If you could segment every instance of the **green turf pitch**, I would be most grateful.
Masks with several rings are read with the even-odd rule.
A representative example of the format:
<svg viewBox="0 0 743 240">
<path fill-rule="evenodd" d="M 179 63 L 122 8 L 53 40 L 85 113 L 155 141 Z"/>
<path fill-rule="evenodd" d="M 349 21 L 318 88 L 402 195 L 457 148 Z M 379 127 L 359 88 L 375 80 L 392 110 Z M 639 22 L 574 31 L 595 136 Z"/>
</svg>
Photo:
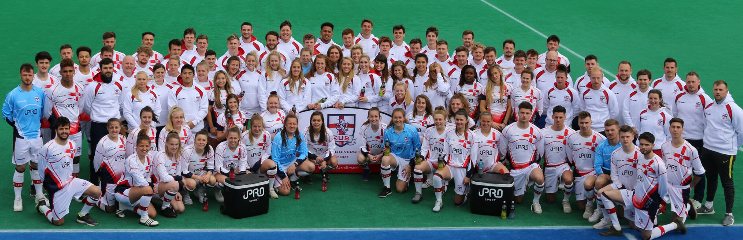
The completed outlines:
<svg viewBox="0 0 743 240">
<path fill-rule="evenodd" d="M 46 1 L 40 2 L 10 1 L 0 4 L 5 10 L 1 16 L 0 61 L 0 91 L 4 95 L 19 83 L 18 70 L 21 63 L 34 61 L 34 53 L 43 50 L 50 52 L 54 58 L 52 65 L 59 62 L 58 51 L 60 44 L 69 43 L 75 48 L 82 45 L 91 47 L 95 54 L 101 47 L 101 36 L 104 31 L 116 31 L 118 50 L 131 55 L 140 44 L 141 33 L 148 30 L 156 33 L 155 50 L 167 55 L 167 41 L 174 38 L 180 39 L 185 28 L 194 27 L 198 33 L 210 36 L 210 47 L 221 56 L 226 50 L 226 37 L 233 32 L 238 33 L 242 21 L 252 21 L 256 36 L 263 42 L 264 33 L 271 30 L 278 31 L 279 24 L 286 19 L 292 20 L 295 39 L 301 40 L 302 35 L 309 32 L 318 36 L 320 23 L 327 21 L 335 24 L 334 42 L 342 43 L 340 33 L 345 27 L 359 32 L 361 19 L 370 17 L 375 23 L 374 35 L 391 36 L 392 25 L 404 24 L 407 30 L 406 40 L 424 37 L 425 29 L 432 25 L 439 27 L 440 39 L 447 39 L 451 50 L 461 44 L 461 32 L 468 28 L 476 32 L 475 41 L 496 47 L 500 56 L 502 41 L 507 38 L 515 39 L 517 49 L 545 51 L 546 39 L 518 22 L 479 0 L 451 1 L 292 1 L 254 1 L 238 2 L 198 1 Z M 743 23 L 737 9 L 743 8 L 741 1 L 659 1 L 623 2 L 571 1 L 565 2 L 543 1 L 488 1 L 492 4 L 545 35 L 558 34 L 564 45 L 582 56 L 595 53 L 604 69 L 615 74 L 619 60 L 631 60 L 634 72 L 647 67 L 656 79 L 662 75 L 663 59 L 673 56 L 679 63 L 679 74 L 683 76 L 692 69 L 700 74 L 703 87 L 711 93 L 712 81 L 719 79 L 728 80 L 732 94 L 740 93 L 739 72 Z M 419 205 L 410 204 L 412 193 L 394 194 L 386 199 L 376 198 L 381 182 L 377 174 L 370 182 L 362 182 L 358 175 L 335 175 L 327 193 L 320 192 L 318 185 L 306 186 L 300 201 L 285 197 L 272 201 L 269 215 L 236 221 L 218 214 L 216 201 L 208 213 L 200 212 L 200 206 L 189 206 L 186 213 L 175 219 L 159 219 L 164 228 L 361 228 L 523 226 L 588 226 L 577 211 L 569 215 L 562 214 L 559 204 L 543 204 L 544 214 L 538 216 L 530 212 L 525 204 L 517 208 L 517 219 L 509 220 L 469 214 L 469 205 L 459 208 L 453 206 L 453 192 L 446 193 L 444 210 L 437 214 L 431 212 L 434 197 L 431 189 L 424 191 L 425 200 Z M 3 137 L 1 154 L 6 160 L 5 174 L 0 179 L 0 191 L 5 193 L 0 198 L 0 229 L 46 229 L 51 227 L 42 216 L 33 211 L 32 200 L 24 189 L 25 210 L 21 213 L 12 212 L 11 128 L 0 123 L 0 133 Z M 101 224 L 99 228 L 137 228 L 137 221 L 132 212 L 123 220 L 93 209 L 93 215 Z M 724 210 L 721 186 L 715 199 L 717 214 L 703 217 L 689 224 L 720 224 Z M 561 48 L 571 62 L 573 80 L 583 74 L 583 59 Z M 72 218 L 82 205 L 73 201 L 66 228 L 83 228 Z M 83 157 L 80 176 L 87 178 L 87 159 Z M 740 184 L 740 167 L 734 167 L 735 180 Z M 734 211 L 736 215 L 743 216 L 739 202 Z M 668 222 L 668 215 L 663 215 L 660 222 Z"/>
</svg>

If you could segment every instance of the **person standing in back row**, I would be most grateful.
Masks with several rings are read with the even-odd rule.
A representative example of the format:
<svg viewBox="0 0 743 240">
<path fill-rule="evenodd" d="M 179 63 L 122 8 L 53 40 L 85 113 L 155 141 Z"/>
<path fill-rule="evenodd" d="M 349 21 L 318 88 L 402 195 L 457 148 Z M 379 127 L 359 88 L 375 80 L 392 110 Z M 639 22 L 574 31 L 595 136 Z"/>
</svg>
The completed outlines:
<svg viewBox="0 0 743 240">
<path fill-rule="evenodd" d="M 715 101 L 706 106 L 704 111 L 706 119 L 706 130 L 703 137 L 702 164 L 706 171 L 707 185 L 707 200 L 704 205 L 697 210 L 698 214 L 714 214 L 713 202 L 717 186 L 718 174 L 723 187 L 726 205 L 726 211 L 722 226 L 731 226 L 734 222 L 732 211 L 735 191 L 732 175 L 732 169 L 738 150 L 743 142 L 743 110 L 737 105 L 729 94 L 727 81 L 717 80 L 713 86 L 713 92 Z"/>
<path fill-rule="evenodd" d="M 108 134 L 107 125 L 107 121 L 112 118 L 120 118 L 120 96 L 122 93 L 123 87 L 119 81 L 113 81 L 114 61 L 108 58 L 104 58 L 100 63 L 100 72 L 94 76 L 94 82 L 89 84 L 85 89 L 83 96 L 82 107 L 83 111 L 89 114 L 91 119 L 90 126 L 90 137 L 89 146 L 94 157 L 89 159 L 90 163 L 90 182 L 94 183 L 98 183 L 97 175 L 94 166 L 93 162 L 95 158 L 97 144 L 102 138 Z"/>
</svg>

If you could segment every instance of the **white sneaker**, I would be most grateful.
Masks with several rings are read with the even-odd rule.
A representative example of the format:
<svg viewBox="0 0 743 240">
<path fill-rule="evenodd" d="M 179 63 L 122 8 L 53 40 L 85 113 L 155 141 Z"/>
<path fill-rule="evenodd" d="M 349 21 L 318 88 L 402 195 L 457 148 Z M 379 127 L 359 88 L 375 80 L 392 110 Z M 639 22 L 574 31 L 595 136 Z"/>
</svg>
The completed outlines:
<svg viewBox="0 0 743 240">
<path fill-rule="evenodd" d="M 40 195 L 36 195 L 35 198 L 35 203 L 39 203 L 39 201 L 44 200 L 46 200 L 46 202 L 49 202 L 45 196 L 46 195 L 41 194 Z"/>
<path fill-rule="evenodd" d="M 533 202 L 532 206 L 531 204 L 531 209 L 534 213 L 539 214 L 543 213 L 542 212 L 542 209 L 540 204 L 537 202 Z"/>
<path fill-rule="evenodd" d="M 571 209 L 570 201 L 568 200 L 563 200 L 562 204 L 563 208 L 563 212 L 567 214 L 572 212 L 572 207 Z"/>
<path fill-rule="evenodd" d="M 272 199 L 278 199 L 278 195 L 273 187 L 272 187 L 270 188 L 269 189 L 269 194 Z"/>
<path fill-rule="evenodd" d="M 437 213 L 440 212 L 440 211 L 443 206 L 443 201 L 441 200 L 436 200 L 434 207 L 432 210 L 432 211 Z"/>
<path fill-rule="evenodd" d="M 601 210 L 599 209 L 595 209 L 594 213 L 588 218 L 589 222 L 596 222 L 602 219 L 603 218 L 603 214 Z"/>
<path fill-rule="evenodd" d="M 583 214 L 583 218 L 585 219 L 589 219 L 592 215 L 595 209 L 596 208 L 592 205 L 586 205 L 585 210 Z"/>
<path fill-rule="evenodd" d="M 13 208 L 15 212 L 21 212 L 23 209 L 22 199 L 20 198 L 15 198 L 14 202 L 14 206 Z"/>
<path fill-rule="evenodd" d="M 190 192 L 188 191 L 183 191 L 182 193 L 181 191 L 182 198 L 182 202 L 186 205 L 191 205 L 193 204 L 193 200 L 191 199 Z"/>
<path fill-rule="evenodd" d="M 218 202 L 224 202 L 224 198 L 222 194 L 221 190 L 217 190 L 214 192 L 215 198 Z"/>
<path fill-rule="evenodd" d="M 604 229 L 608 228 L 612 226 L 612 223 L 610 219 L 604 218 L 603 219 L 594 225 L 593 226 L 594 229 Z"/>
<path fill-rule="evenodd" d="M 699 202 L 693 199 L 690 199 L 690 201 L 692 205 L 692 206 L 694 209 L 698 209 L 700 208 L 702 204 Z"/>
<path fill-rule="evenodd" d="M 150 227 L 155 227 L 159 225 L 159 222 L 154 220 L 154 219 L 148 217 L 144 218 L 140 218 L 139 224 Z"/>
<path fill-rule="evenodd" d="M 206 200 L 206 195 L 205 188 L 203 187 L 197 187 L 195 193 L 200 203 L 204 203 L 207 199 Z"/>
</svg>

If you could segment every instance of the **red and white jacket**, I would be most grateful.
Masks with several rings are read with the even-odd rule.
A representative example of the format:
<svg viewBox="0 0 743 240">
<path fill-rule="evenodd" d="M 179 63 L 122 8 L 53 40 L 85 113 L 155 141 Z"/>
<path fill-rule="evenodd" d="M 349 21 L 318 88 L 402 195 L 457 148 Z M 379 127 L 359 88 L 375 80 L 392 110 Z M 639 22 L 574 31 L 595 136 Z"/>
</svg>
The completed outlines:
<svg viewBox="0 0 743 240">
<path fill-rule="evenodd" d="M 685 82 L 679 78 L 678 73 L 671 81 L 667 80 L 665 75 L 660 78 L 654 80 L 651 86 L 655 89 L 659 89 L 662 93 L 663 100 L 664 106 L 668 107 L 670 111 L 668 112 L 673 112 L 673 105 L 674 97 L 681 93 L 685 91 Z"/>
<path fill-rule="evenodd" d="M 706 121 L 704 113 L 705 107 L 713 102 L 713 99 L 706 95 L 701 88 L 694 94 L 692 94 L 687 91 L 682 92 L 676 96 L 672 110 L 673 116 L 683 119 L 687 122 L 694 124 L 685 124 L 682 135 L 684 139 L 700 140 L 703 139 Z"/>
<path fill-rule="evenodd" d="M 610 90 L 615 94 L 617 101 L 619 109 L 623 109 L 624 104 L 625 100 L 631 92 L 635 91 L 638 87 L 638 86 L 634 79 L 630 76 L 626 84 L 622 84 L 619 79 L 614 80 L 608 85 Z M 616 119 L 620 122 L 620 126 L 625 124 L 623 118 L 619 117 Z"/>
<path fill-rule="evenodd" d="M 738 150 L 743 142 L 743 110 L 733 101 L 732 96 L 728 94 L 725 99 L 719 102 L 716 101 L 708 104 L 704 111 L 706 120 L 706 129 L 703 140 L 704 142 L 704 148 L 720 153 L 728 155 L 736 155 Z"/>
<path fill-rule="evenodd" d="M 285 42 L 279 38 L 279 42 L 277 46 L 277 49 L 283 51 L 286 55 L 287 59 L 286 61 L 290 63 L 296 58 L 300 56 L 300 52 L 303 47 L 301 43 L 297 41 L 292 37 L 290 38 L 289 42 Z"/>
<path fill-rule="evenodd" d="M 372 60 L 375 59 L 376 55 L 379 54 L 379 39 L 372 34 L 371 33 L 369 38 L 364 38 L 360 32 L 355 38 L 354 40 L 354 44 L 360 44 L 362 45 L 364 54 L 368 55 Z M 322 52 L 323 54 L 326 52 Z"/>
<path fill-rule="evenodd" d="M 589 83 L 587 90 L 582 93 L 582 111 L 586 111 L 590 112 L 593 123 L 591 128 L 596 131 L 604 131 L 604 122 L 609 119 L 614 119 L 618 117 L 620 112 L 617 103 L 615 94 L 610 90 L 602 85 L 602 87 L 597 90 L 592 89 Z"/>
<path fill-rule="evenodd" d="M 569 85 L 563 89 L 559 89 L 555 86 L 549 89 L 544 99 L 543 105 L 546 110 L 547 114 L 546 121 L 547 125 L 554 125 L 554 120 L 552 119 L 553 109 L 557 105 L 564 107 L 566 110 L 566 114 L 565 123 L 569 125 L 572 121 L 575 116 L 580 112 L 582 102 L 581 101 L 582 99 L 576 90 L 571 87 L 568 82 L 565 83 Z"/>
<path fill-rule="evenodd" d="M 662 144 L 671 138 L 670 133 L 670 121 L 672 116 L 666 108 L 662 107 L 654 111 L 647 109 L 641 111 L 640 116 L 639 123 L 636 127 L 638 135 L 647 132 L 652 133 L 655 137 L 654 150 L 660 149 Z"/>
</svg>

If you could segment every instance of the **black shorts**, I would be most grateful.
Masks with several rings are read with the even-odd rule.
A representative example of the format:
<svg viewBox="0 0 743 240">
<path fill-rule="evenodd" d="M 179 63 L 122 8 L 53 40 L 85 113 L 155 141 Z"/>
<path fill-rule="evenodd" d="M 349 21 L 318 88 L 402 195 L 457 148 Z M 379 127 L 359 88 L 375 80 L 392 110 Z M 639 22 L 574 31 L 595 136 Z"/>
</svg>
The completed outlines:
<svg viewBox="0 0 743 240">
<path fill-rule="evenodd" d="M 98 171 L 97 173 L 100 180 L 100 184 L 99 185 L 103 196 L 104 195 L 105 195 L 107 190 L 106 187 L 107 184 L 115 184 L 113 176 L 111 176 L 110 172 L 106 170 L 105 166 L 102 166 Z"/>
<path fill-rule="evenodd" d="M 261 166 L 261 162 L 257 161 L 256 164 L 254 164 L 251 168 L 247 169 L 249 172 L 254 173 L 259 173 Z"/>
<path fill-rule="evenodd" d="M 643 210 L 647 211 L 649 215 L 651 220 L 654 220 L 661 204 L 662 200 L 660 196 L 657 191 L 651 195 L 650 196 L 644 205 L 642 206 L 641 210 Z M 687 193 L 687 199 L 688 197 L 688 191 Z"/>
</svg>

